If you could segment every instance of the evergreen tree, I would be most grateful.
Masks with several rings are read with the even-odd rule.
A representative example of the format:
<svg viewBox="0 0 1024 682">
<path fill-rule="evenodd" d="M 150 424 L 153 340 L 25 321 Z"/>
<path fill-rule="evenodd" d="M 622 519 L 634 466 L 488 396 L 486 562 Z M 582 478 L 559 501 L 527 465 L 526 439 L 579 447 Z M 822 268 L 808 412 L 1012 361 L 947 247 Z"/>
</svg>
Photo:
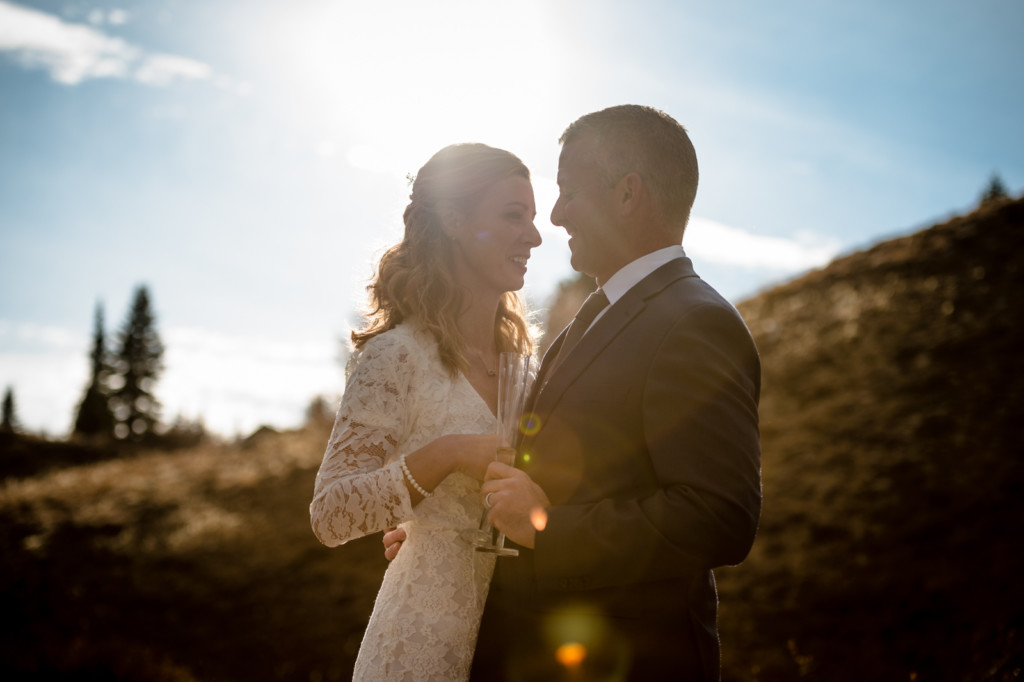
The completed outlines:
<svg viewBox="0 0 1024 682">
<path fill-rule="evenodd" d="M 131 439 L 137 442 L 152 439 L 157 425 L 160 406 L 153 393 L 156 381 L 163 368 L 161 361 L 164 349 L 155 327 L 155 321 L 147 288 L 142 284 L 137 289 L 126 321 L 118 336 L 119 347 L 113 360 L 113 367 L 116 374 L 111 399 L 115 421 L 114 434 L 119 439 Z"/>
<path fill-rule="evenodd" d="M 104 314 L 102 304 L 97 302 L 94 318 L 93 346 L 90 353 L 91 369 L 91 377 L 84 396 L 79 405 L 74 428 L 74 433 L 85 436 L 113 436 L 114 420 L 109 401 L 109 379 L 111 371 L 109 355 L 106 346 L 104 327 Z"/>
<path fill-rule="evenodd" d="M 0 432 L 4 432 L 13 433 L 18 427 L 15 411 L 15 407 L 13 391 L 12 387 L 7 387 L 4 396 L 2 404 L 2 416 L 0 416 Z"/>
<path fill-rule="evenodd" d="M 993 174 L 980 202 L 983 205 L 993 201 L 1009 198 L 1006 188 L 998 174 Z"/>
</svg>

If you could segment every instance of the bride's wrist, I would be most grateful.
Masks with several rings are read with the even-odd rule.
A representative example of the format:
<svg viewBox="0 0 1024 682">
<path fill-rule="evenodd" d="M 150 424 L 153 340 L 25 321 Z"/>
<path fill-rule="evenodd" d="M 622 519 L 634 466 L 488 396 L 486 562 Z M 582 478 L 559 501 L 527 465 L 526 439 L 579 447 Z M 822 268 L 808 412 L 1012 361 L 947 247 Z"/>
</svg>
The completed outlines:
<svg viewBox="0 0 1024 682">
<path fill-rule="evenodd" d="M 457 437 L 453 434 L 445 434 L 437 438 L 427 446 L 435 470 L 444 472 L 441 479 L 454 472 L 462 471 L 464 464 L 464 454 L 458 446 Z"/>
<path fill-rule="evenodd" d="M 447 455 L 447 459 L 450 469 L 450 473 L 461 473 L 466 474 L 470 469 L 470 464 L 467 451 L 458 435 L 454 434 L 447 434 L 445 438 L 444 448 Z"/>
</svg>

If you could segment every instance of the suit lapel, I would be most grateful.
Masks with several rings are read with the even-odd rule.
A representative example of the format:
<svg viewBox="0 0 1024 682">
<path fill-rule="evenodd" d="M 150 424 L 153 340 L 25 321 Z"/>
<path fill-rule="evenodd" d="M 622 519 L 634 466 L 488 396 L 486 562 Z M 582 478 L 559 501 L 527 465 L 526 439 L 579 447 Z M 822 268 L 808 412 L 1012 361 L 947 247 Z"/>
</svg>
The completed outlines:
<svg viewBox="0 0 1024 682">
<path fill-rule="evenodd" d="M 533 411 L 542 414 L 547 413 L 578 376 L 585 371 L 601 351 L 618 336 L 647 305 L 647 301 L 656 296 L 670 284 L 682 278 L 696 276 L 689 258 L 678 258 L 660 267 L 638 283 L 606 310 L 557 368 L 552 371 L 550 366 L 557 355 L 565 334 L 565 329 L 546 352 L 538 378 L 538 389 L 533 402 Z"/>
</svg>

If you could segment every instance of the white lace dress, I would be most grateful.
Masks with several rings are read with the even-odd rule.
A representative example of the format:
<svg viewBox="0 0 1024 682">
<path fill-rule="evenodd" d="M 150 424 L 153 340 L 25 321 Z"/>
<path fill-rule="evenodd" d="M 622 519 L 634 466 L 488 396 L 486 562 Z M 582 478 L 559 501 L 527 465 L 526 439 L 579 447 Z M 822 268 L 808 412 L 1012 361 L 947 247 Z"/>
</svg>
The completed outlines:
<svg viewBox="0 0 1024 682">
<path fill-rule="evenodd" d="M 446 477 L 431 496 L 412 508 L 398 458 L 447 433 L 493 433 L 496 418 L 462 373 L 453 377 L 441 363 L 433 337 L 405 323 L 368 341 L 350 360 L 346 389 L 318 475 L 310 510 L 314 533 L 329 547 L 401 524 L 409 537 L 386 572 L 357 657 L 353 680 L 458 680 L 468 678 L 480 620 L 494 564 L 494 556 L 475 551 L 460 535 L 460 531 L 477 527 L 483 510 L 477 480 L 457 473 Z"/>
</svg>

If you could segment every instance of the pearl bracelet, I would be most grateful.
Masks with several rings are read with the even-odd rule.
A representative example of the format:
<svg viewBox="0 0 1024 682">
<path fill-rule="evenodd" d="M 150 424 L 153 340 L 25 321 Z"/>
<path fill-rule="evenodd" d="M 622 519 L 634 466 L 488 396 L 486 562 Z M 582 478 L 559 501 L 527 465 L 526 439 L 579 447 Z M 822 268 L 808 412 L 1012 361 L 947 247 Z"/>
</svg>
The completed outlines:
<svg viewBox="0 0 1024 682">
<path fill-rule="evenodd" d="M 413 488 L 422 496 L 425 498 L 432 496 L 433 493 L 426 490 L 416 481 L 408 467 L 406 461 L 406 457 L 404 454 L 400 459 L 400 466 L 404 475 Z"/>
</svg>

